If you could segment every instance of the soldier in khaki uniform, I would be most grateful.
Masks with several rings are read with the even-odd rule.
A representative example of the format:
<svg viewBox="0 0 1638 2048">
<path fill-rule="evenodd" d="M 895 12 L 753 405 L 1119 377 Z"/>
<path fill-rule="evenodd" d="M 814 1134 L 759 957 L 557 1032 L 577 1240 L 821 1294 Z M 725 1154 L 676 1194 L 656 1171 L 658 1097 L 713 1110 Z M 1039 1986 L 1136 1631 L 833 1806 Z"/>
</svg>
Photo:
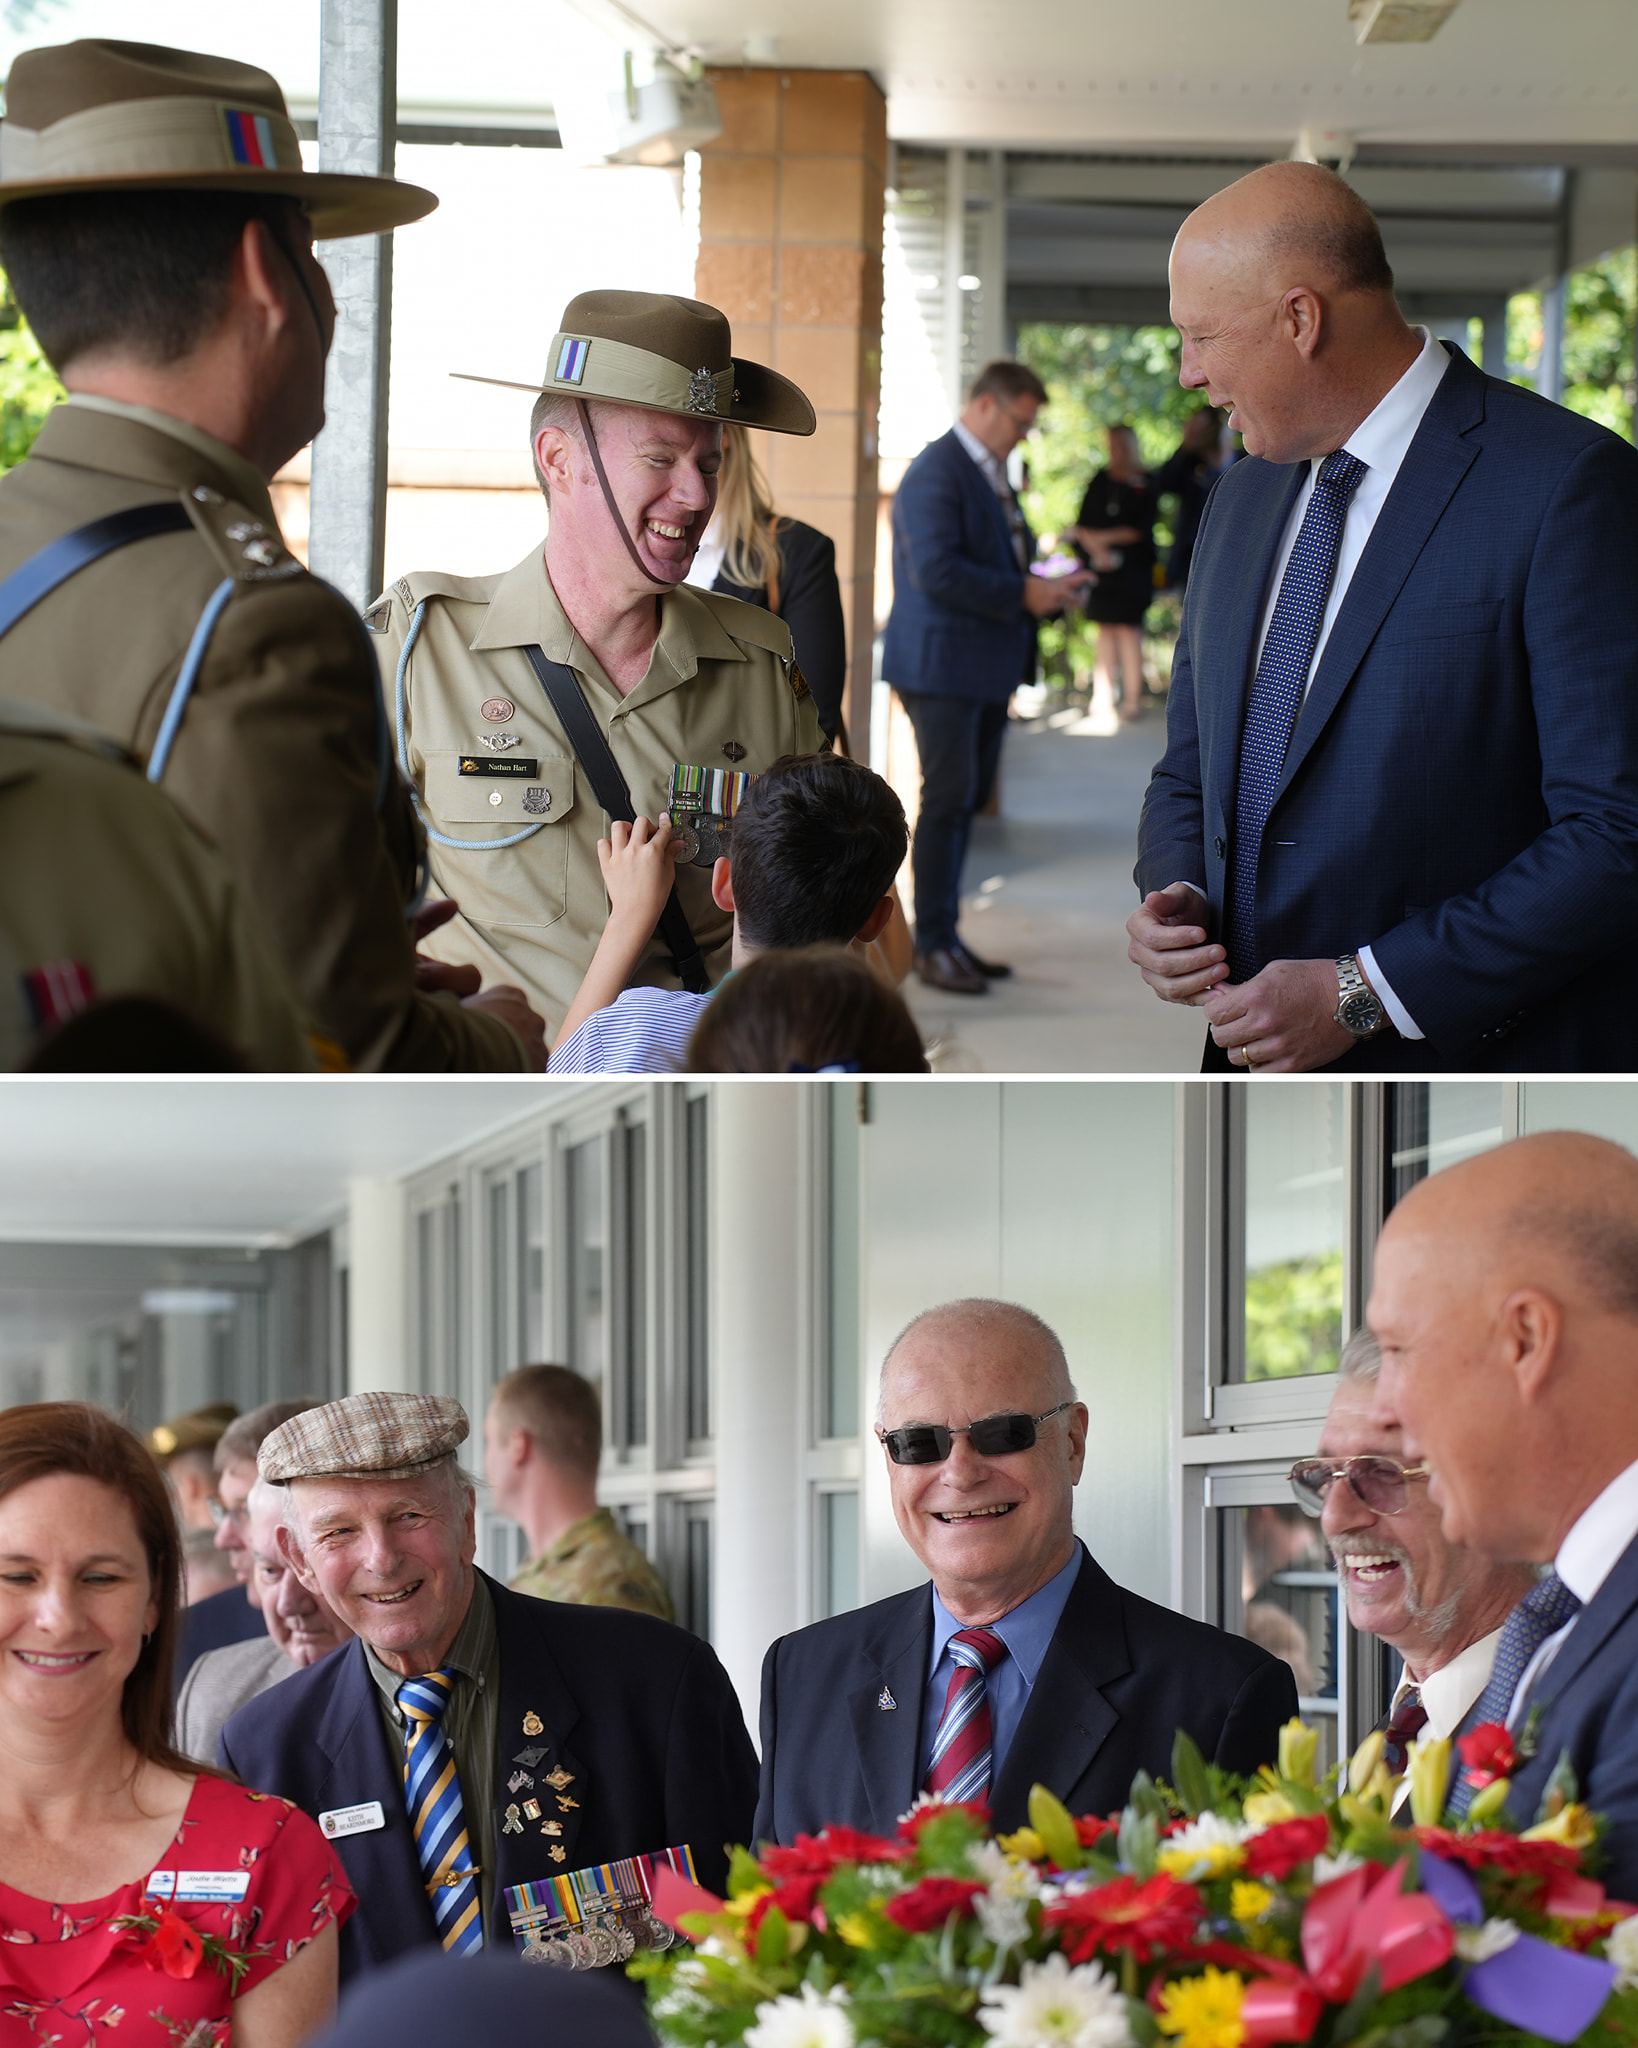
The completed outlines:
<svg viewBox="0 0 1638 2048">
<path fill-rule="evenodd" d="M 673 1621 L 673 1607 L 665 1585 L 642 1550 L 619 1528 L 611 1512 L 596 1503 L 596 1483 L 602 1443 L 600 1403 L 596 1387 L 569 1367 L 534 1364 L 512 1372 L 495 1389 L 484 1425 L 485 1471 L 495 1508 L 521 1524 L 533 1554 L 510 1582 L 512 1589 L 541 1599 L 630 1609 Z"/>
<path fill-rule="evenodd" d="M 36 706 L 0 699 L 0 874 L 10 879 L 0 894 L 0 1070 L 17 1068 L 53 1029 L 101 999 L 144 995 L 175 1006 L 266 1070 L 313 1070 L 316 1063 L 295 995 L 226 865 L 163 794 L 151 788 L 120 749 L 89 727 Z"/>
<path fill-rule="evenodd" d="M 711 858 L 739 776 L 757 774 L 782 754 L 814 752 L 826 744 L 785 625 L 763 610 L 682 582 L 714 509 L 723 421 L 806 435 L 814 430 L 813 408 L 789 380 L 732 356 L 729 323 L 716 309 L 680 297 L 613 291 L 582 294 L 566 308 L 543 381 L 510 386 L 536 393 L 530 445 L 551 513 L 546 543 L 512 570 L 483 579 L 422 572 L 401 578 L 365 616 L 376 632 L 403 772 L 415 787 L 428 831 L 433 880 L 461 909 L 427 949 L 521 985 L 555 1034 L 586 970 L 609 911 L 595 849 L 609 818 L 530 657 L 564 665 L 624 778 L 635 812 L 653 819 L 672 806 L 674 772 L 692 769 L 705 797 L 677 864 L 677 899 L 711 984 L 728 970 L 731 920 L 710 898 Z M 678 986 L 673 954 L 658 934 L 634 974 L 638 983 Z"/>
<path fill-rule="evenodd" d="M 421 217 L 433 196 L 392 180 L 306 174 L 278 85 L 264 72 L 227 60 L 132 43 L 84 42 L 22 53 L 11 68 L 0 148 L 0 254 L 22 307 L 71 394 L 46 422 L 29 458 L 0 482 L 0 691 L 77 715 L 117 739 L 212 838 L 267 932 L 313 1022 L 358 1069 L 538 1069 L 540 1026 L 515 990 L 471 994 L 476 980 L 416 959 L 409 907 L 419 900 L 421 844 L 408 795 L 397 779 L 368 638 L 351 607 L 284 550 L 265 482 L 322 425 L 324 367 L 335 311 L 311 236 L 371 233 Z M 73 535 L 80 567 L 51 545 Z M 22 567 L 44 590 L 30 603 Z"/>
</svg>

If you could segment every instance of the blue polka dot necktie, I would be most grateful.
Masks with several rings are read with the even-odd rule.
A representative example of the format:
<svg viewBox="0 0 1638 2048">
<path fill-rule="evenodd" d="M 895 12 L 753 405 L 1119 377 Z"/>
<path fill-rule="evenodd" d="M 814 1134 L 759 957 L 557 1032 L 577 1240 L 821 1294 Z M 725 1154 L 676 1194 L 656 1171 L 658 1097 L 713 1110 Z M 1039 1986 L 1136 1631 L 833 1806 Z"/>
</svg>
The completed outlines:
<svg viewBox="0 0 1638 2048">
<path fill-rule="evenodd" d="M 1240 751 L 1231 883 L 1223 933 L 1233 982 L 1240 984 L 1257 972 L 1255 913 L 1257 875 L 1262 839 L 1302 700 L 1333 582 L 1349 503 L 1368 466 L 1343 448 L 1327 456 L 1320 466 L 1280 587 L 1247 704 Z"/>
<path fill-rule="evenodd" d="M 1470 1731 L 1490 1723 L 1506 1724 L 1522 1674 L 1541 1645 L 1573 1618 L 1583 1604 L 1554 1571 L 1549 1571 L 1513 1610 L 1503 1627 L 1491 1678 L 1463 1726 Z M 1448 1805 L 1459 1816 L 1465 1815 L 1477 1790 L 1468 1783 L 1465 1772 L 1459 1770 Z"/>
<path fill-rule="evenodd" d="M 444 1948 L 454 1954 L 473 1954 L 484 1946 L 478 1886 L 453 1752 L 442 1724 L 452 1691 L 453 1673 L 446 1669 L 405 1680 L 395 1697 L 408 1722 L 404 1765 L 406 1805 L 435 1922 Z"/>
</svg>

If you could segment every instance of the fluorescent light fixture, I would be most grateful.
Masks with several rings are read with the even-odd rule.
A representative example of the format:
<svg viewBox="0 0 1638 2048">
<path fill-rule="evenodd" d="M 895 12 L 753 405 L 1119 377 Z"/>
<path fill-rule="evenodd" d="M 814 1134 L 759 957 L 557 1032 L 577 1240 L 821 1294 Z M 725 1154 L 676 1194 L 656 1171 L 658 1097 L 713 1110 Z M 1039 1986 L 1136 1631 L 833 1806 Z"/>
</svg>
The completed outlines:
<svg viewBox="0 0 1638 2048">
<path fill-rule="evenodd" d="M 1428 42 L 1433 38 L 1458 5 L 1460 0 L 1349 0 L 1349 15 L 1355 26 L 1356 41 L 1361 44 Z"/>
<path fill-rule="evenodd" d="M 240 1296 L 236 1293 L 223 1290 L 189 1289 L 151 1289 L 142 1295 L 141 1304 L 144 1313 L 159 1316 L 224 1314 L 234 1312 L 239 1306 Z"/>
</svg>

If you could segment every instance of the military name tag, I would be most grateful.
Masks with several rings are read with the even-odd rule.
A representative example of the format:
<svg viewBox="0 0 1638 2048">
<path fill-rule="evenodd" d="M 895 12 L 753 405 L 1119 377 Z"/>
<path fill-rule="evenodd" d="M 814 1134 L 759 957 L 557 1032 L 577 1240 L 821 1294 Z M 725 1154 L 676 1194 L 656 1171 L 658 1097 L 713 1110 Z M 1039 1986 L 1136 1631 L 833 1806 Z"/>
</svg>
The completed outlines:
<svg viewBox="0 0 1638 2048">
<path fill-rule="evenodd" d="M 459 771 L 462 776 L 512 777 L 535 781 L 539 780 L 539 764 L 537 759 L 510 755 L 461 755 L 459 759 Z"/>
<path fill-rule="evenodd" d="M 381 1801 L 370 1801 L 321 1813 L 318 1818 L 322 1830 L 327 1837 L 335 1839 L 384 1828 L 385 1822 Z"/>
</svg>

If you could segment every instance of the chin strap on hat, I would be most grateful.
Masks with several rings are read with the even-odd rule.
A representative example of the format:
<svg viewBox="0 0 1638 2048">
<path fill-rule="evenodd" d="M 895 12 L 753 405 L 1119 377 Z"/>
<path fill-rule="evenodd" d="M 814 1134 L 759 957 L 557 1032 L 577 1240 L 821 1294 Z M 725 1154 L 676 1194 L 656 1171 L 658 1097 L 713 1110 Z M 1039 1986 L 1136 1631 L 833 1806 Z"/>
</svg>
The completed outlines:
<svg viewBox="0 0 1638 2048">
<path fill-rule="evenodd" d="M 660 589 L 669 590 L 675 587 L 669 580 L 655 576 L 643 562 L 637 546 L 624 524 L 623 518 L 614 496 L 595 435 L 587 402 L 578 396 L 575 401 L 599 486 L 615 527 L 639 573 Z"/>
</svg>

